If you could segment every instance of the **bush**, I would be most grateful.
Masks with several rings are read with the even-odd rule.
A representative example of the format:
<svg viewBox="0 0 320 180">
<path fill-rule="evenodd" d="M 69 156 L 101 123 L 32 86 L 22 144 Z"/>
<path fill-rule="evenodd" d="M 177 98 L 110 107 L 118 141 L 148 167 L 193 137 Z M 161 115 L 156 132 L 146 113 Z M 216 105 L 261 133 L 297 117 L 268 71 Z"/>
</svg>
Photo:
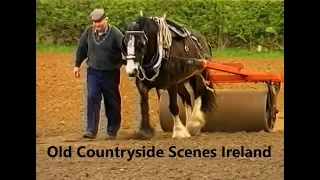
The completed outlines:
<svg viewBox="0 0 320 180">
<path fill-rule="evenodd" d="M 283 45 L 284 31 L 284 6 L 283 1 L 230 1 L 208 0 L 172 0 L 160 1 L 138 0 L 133 1 L 127 0 L 102 0 L 98 1 L 86 0 L 37 0 L 37 20 L 36 18 L 37 40 L 38 43 L 56 44 L 61 44 L 65 45 L 76 44 L 81 33 L 90 22 L 88 16 L 94 8 L 104 8 L 107 12 L 111 23 L 117 26 L 120 30 L 124 30 L 124 25 L 138 15 L 141 9 L 146 16 L 162 16 L 165 12 L 167 18 L 176 20 L 181 23 L 196 29 L 203 33 L 214 48 L 247 48 L 251 49 L 259 45 L 273 50 L 278 49 L 282 49 Z"/>
</svg>

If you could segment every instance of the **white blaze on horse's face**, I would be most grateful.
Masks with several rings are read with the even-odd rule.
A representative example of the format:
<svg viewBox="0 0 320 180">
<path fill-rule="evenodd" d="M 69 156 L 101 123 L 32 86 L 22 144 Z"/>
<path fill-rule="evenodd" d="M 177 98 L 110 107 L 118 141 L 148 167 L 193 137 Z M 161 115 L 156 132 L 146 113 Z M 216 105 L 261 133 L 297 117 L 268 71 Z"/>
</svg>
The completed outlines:
<svg viewBox="0 0 320 180">
<path fill-rule="evenodd" d="M 137 75 L 138 69 L 138 63 L 133 60 L 135 57 L 135 46 L 134 48 L 135 43 L 135 39 L 133 35 L 130 35 L 129 42 L 128 40 L 127 47 L 127 55 L 126 57 L 127 61 L 126 70 L 127 74 L 131 77 L 135 77 Z"/>
<path fill-rule="evenodd" d="M 138 65 L 135 61 L 134 63 L 134 60 L 127 60 L 126 70 L 127 74 L 131 77 L 135 77 L 137 75 L 138 71 Z"/>
<path fill-rule="evenodd" d="M 130 34 L 129 39 L 127 46 L 127 55 L 130 56 L 134 56 L 135 54 L 135 47 L 134 46 L 135 42 L 135 38 L 132 34 L 131 36 Z"/>
</svg>

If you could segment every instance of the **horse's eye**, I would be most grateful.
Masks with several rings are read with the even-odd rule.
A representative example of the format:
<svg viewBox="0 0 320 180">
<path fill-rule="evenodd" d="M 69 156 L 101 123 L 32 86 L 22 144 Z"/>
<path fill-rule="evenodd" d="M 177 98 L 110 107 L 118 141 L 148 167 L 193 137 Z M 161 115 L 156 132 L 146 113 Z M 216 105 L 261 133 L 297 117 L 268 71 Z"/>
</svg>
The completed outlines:
<svg viewBox="0 0 320 180">
<path fill-rule="evenodd" d="M 145 44 L 145 42 L 144 41 L 140 41 L 138 45 L 140 48 L 144 48 Z"/>
</svg>

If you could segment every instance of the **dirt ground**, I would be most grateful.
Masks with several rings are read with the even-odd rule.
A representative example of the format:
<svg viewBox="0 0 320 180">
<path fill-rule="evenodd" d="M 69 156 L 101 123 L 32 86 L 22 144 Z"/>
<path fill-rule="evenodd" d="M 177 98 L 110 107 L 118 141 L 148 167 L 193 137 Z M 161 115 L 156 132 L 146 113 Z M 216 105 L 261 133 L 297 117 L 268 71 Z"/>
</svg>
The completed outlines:
<svg viewBox="0 0 320 180">
<path fill-rule="evenodd" d="M 158 130 L 155 138 L 147 141 L 135 140 L 131 138 L 136 126 L 136 121 L 139 117 L 139 99 L 133 81 L 127 77 L 124 71 L 122 71 L 120 90 L 122 98 L 122 124 L 118 139 L 113 141 L 103 140 L 105 128 L 101 125 L 98 138 L 90 141 L 80 139 L 83 128 L 84 96 L 84 76 L 85 67 L 82 66 L 81 79 L 73 78 L 73 54 L 43 53 L 37 53 L 37 82 L 36 86 L 37 96 L 37 138 L 36 171 L 38 179 L 46 180 L 53 179 L 88 179 L 92 180 L 97 179 L 101 180 L 108 179 L 150 179 L 154 178 L 165 179 L 254 179 L 271 179 L 276 180 L 284 178 L 284 152 L 283 125 L 284 121 L 283 108 L 283 86 L 278 98 L 278 105 L 279 111 L 275 132 L 269 133 L 262 132 L 252 133 L 239 132 L 235 133 L 204 133 L 200 136 L 182 140 L 171 140 L 171 133 L 162 133 L 159 126 L 157 110 L 157 99 L 155 91 L 151 91 L 150 102 L 152 125 Z M 82 158 L 77 156 L 76 149 L 81 146 L 86 146 L 86 149 L 106 149 L 115 147 L 133 149 L 155 146 L 156 149 L 164 149 L 166 157 L 160 157 L 148 158 L 134 157 L 128 162 L 128 154 L 121 158 L 114 157 Z M 283 74 L 284 64 L 282 59 L 276 58 L 272 59 L 252 58 L 221 58 L 217 57 L 216 62 L 243 62 L 246 69 L 268 73 Z M 271 157 L 242 158 L 226 157 L 221 157 L 221 146 L 228 148 L 239 148 L 243 146 L 247 148 L 265 148 L 271 145 Z M 167 157 L 169 153 L 168 148 L 174 145 L 178 148 L 198 149 L 217 149 L 217 157 L 193 157 L 175 158 Z M 72 157 L 61 158 L 63 157 L 50 158 L 46 152 L 50 146 L 72 147 Z M 218 84 L 218 88 L 259 88 L 261 84 L 248 83 L 246 84 Z"/>
</svg>

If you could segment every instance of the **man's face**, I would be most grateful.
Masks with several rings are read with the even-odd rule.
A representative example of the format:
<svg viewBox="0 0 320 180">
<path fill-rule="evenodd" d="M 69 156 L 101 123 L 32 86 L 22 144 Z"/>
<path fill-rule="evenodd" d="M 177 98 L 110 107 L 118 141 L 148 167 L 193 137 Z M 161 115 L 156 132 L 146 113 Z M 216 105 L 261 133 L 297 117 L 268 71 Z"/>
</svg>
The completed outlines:
<svg viewBox="0 0 320 180">
<path fill-rule="evenodd" d="M 103 30 L 105 26 L 106 22 L 106 20 L 104 19 L 100 19 L 102 20 L 93 21 L 93 25 L 96 30 L 99 31 Z"/>
</svg>

